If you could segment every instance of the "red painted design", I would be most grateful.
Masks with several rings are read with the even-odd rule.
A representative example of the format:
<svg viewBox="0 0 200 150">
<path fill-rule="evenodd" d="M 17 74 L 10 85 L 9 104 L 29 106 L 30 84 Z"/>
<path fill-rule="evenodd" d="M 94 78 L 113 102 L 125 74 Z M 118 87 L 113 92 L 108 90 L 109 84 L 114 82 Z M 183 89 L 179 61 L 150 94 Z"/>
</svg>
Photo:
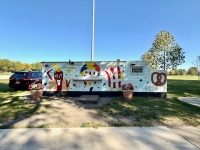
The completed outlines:
<svg viewBox="0 0 200 150">
<path fill-rule="evenodd" d="M 114 72 L 114 68 L 112 67 L 111 66 L 110 70 L 113 74 Z"/>
<path fill-rule="evenodd" d="M 116 82 L 113 82 L 113 88 L 116 88 Z"/>
<path fill-rule="evenodd" d="M 87 82 L 85 80 L 84 83 L 85 87 L 87 84 Z"/>
<path fill-rule="evenodd" d="M 94 81 L 94 84 L 96 84 L 96 81 Z"/>
<path fill-rule="evenodd" d="M 48 77 L 49 75 L 50 80 L 52 80 L 52 78 L 50 74 L 50 72 L 54 69 L 50 69 L 47 73 Z"/>
<path fill-rule="evenodd" d="M 63 76 L 63 72 L 61 71 L 59 72 L 54 72 L 54 77 L 56 81 L 57 89 L 57 91 L 62 91 L 62 86 Z"/>
<path fill-rule="evenodd" d="M 73 87 L 77 87 L 76 84 L 73 84 Z"/>
<path fill-rule="evenodd" d="M 117 66 L 118 78 L 120 79 L 121 78 L 120 75 L 121 73 L 120 68 L 121 67 Z"/>
<path fill-rule="evenodd" d="M 107 71 L 104 72 L 107 74 L 108 80 L 108 86 L 110 87 L 111 86 L 111 82 L 110 75 Z"/>
<path fill-rule="evenodd" d="M 118 78 L 120 79 L 121 78 L 120 74 L 121 74 L 120 68 L 121 67 L 117 66 Z M 118 82 L 118 87 L 121 88 L 121 81 Z"/>
<path fill-rule="evenodd" d="M 94 65 L 96 71 L 100 72 L 100 68 L 95 62 Z"/>
<path fill-rule="evenodd" d="M 69 87 L 70 81 L 71 83 L 71 78 L 68 82 L 68 80 L 66 80 L 66 87 Z"/>
<path fill-rule="evenodd" d="M 54 78 L 56 81 L 57 91 L 62 91 L 62 86 L 63 76 L 63 72 L 62 71 L 56 72 L 58 71 L 54 72 Z M 50 74 L 50 72 L 54 69 L 50 69 L 47 73 L 48 77 L 49 75 L 50 80 L 53 80 Z"/>
<path fill-rule="evenodd" d="M 118 87 L 121 88 L 121 81 L 118 82 Z"/>
</svg>

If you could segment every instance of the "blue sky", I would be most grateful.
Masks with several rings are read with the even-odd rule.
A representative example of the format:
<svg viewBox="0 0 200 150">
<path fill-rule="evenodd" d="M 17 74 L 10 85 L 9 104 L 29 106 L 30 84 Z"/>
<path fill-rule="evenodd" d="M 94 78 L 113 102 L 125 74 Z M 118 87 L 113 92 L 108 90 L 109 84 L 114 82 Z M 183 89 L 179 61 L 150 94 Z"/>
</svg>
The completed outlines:
<svg viewBox="0 0 200 150">
<path fill-rule="evenodd" d="M 30 63 L 45 61 L 69 61 L 91 61 L 91 55 L 92 0 L 61 0 L 57 1 L 53 0 L 0 0 L 0 59 L 8 59 L 14 61 L 18 61 Z M 178 66 L 179 69 L 187 69 L 193 66 L 192 62 L 200 55 L 200 0 L 139 0 L 95 0 L 95 40 L 94 61 L 112 61 L 120 58 L 123 60 L 140 60 L 141 55 L 145 53 L 151 47 L 157 33 L 162 30 L 169 31 L 175 37 L 175 41 L 184 49 L 186 57 L 184 65 Z"/>
</svg>

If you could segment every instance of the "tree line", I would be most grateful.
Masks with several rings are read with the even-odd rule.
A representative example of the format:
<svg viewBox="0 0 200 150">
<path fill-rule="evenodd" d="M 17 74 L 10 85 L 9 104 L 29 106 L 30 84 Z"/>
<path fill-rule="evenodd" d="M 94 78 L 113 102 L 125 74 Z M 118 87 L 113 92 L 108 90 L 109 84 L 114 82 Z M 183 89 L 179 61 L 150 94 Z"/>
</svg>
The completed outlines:
<svg viewBox="0 0 200 150">
<path fill-rule="evenodd" d="M 175 68 L 171 69 L 168 73 L 168 75 L 190 75 L 194 76 L 195 75 L 199 75 L 199 72 L 197 68 L 195 67 L 190 67 L 187 71 L 184 69 L 179 69 Z"/>
<path fill-rule="evenodd" d="M 23 71 L 41 71 L 42 69 L 42 64 L 40 62 L 32 63 L 33 64 L 26 63 L 22 63 L 19 61 L 11 61 L 7 59 L 0 59 L 0 72 L 8 72 Z"/>
</svg>

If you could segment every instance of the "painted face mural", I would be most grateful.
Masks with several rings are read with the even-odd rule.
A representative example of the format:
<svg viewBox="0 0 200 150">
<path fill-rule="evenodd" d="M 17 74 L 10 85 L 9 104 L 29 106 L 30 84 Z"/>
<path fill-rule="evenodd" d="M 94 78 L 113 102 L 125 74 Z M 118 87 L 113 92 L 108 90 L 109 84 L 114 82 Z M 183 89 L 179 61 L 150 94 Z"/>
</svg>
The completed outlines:
<svg viewBox="0 0 200 150">
<path fill-rule="evenodd" d="M 53 66 L 56 70 L 57 69 L 54 73 L 54 78 L 56 82 L 56 85 L 57 91 L 62 91 L 62 87 L 63 77 L 63 73 L 61 69 L 55 64 L 53 64 Z M 50 69 L 47 73 L 47 74 L 52 82 L 52 80 L 53 80 L 50 74 L 50 72 L 54 69 Z"/>
<path fill-rule="evenodd" d="M 62 91 L 62 86 L 63 76 L 63 72 L 61 70 L 57 70 L 59 71 L 54 72 L 54 77 L 56 81 L 57 89 L 57 91 Z"/>
<path fill-rule="evenodd" d="M 85 63 L 82 67 L 80 71 L 80 75 L 83 77 L 98 76 L 100 76 L 100 68 L 97 64 L 92 62 L 87 62 L 89 63 Z M 83 82 L 84 84 L 84 88 L 87 86 L 89 86 L 89 91 L 91 92 L 95 89 L 96 81 L 90 82 L 92 81 L 85 81 Z"/>
<path fill-rule="evenodd" d="M 81 69 L 80 72 L 81 76 L 99 76 L 100 74 L 100 68 L 97 64 L 92 62 L 87 62 L 89 63 L 84 64 Z"/>
</svg>

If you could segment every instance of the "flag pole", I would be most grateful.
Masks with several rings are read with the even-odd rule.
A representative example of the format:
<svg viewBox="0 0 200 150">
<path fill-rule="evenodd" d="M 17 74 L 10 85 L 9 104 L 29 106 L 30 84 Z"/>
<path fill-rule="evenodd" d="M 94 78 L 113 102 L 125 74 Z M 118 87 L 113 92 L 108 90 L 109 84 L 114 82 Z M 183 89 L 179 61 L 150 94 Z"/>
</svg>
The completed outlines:
<svg viewBox="0 0 200 150">
<path fill-rule="evenodd" d="M 91 61 L 95 60 L 94 59 L 94 20 L 95 6 L 95 0 L 92 0 L 92 34 L 91 47 Z"/>
</svg>

